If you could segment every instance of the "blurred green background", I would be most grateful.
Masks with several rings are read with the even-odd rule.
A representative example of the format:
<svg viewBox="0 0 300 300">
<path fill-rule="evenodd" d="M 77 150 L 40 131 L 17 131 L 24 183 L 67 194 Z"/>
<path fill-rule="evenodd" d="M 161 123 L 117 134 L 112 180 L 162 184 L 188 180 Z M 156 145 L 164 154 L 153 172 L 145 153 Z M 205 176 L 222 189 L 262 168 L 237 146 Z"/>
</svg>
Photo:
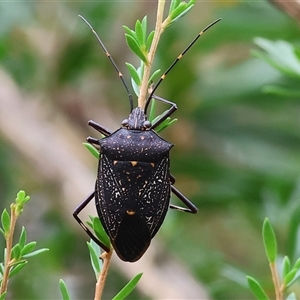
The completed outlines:
<svg viewBox="0 0 300 300">
<path fill-rule="evenodd" d="M 197 216 L 170 211 L 150 250 L 157 251 L 157 261 L 151 261 L 147 254 L 136 264 L 120 263 L 116 257 L 107 282 L 104 298 L 109 300 L 128 280 L 126 277 L 131 271 L 148 273 L 146 265 L 150 261 L 156 271 L 162 260 L 172 259 L 169 265 L 178 264 L 205 289 L 210 299 L 251 299 L 244 274 L 253 276 L 261 281 L 272 299 L 272 283 L 262 244 L 261 228 L 265 216 L 271 220 L 277 235 L 280 254 L 289 255 L 293 263 L 299 256 L 300 186 L 300 98 L 262 93 L 262 89 L 267 83 L 297 87 L 299 81 L 287 77 L 250 53 L 251 49 L 257 49 L 253 38 L 263 37 L 271 40 L 284 40 L 293 44 L 299 44 L 300 31 L 298 23 L 283 12 L 265 1 L 199 1 L 186 17 L 168 28 L 162 36 L 154 66 L 164 71 L 197 33 L 217 17 L 223 20 L 204 34 L 190 52 L 182 59 L 158 89 L 157 94 L 178 104 L 179 110 L 173 115 L 180 120 L 161 135 L 175 145 L 171 152 L 171 172 L 176 177 L 176 186 L 200 208 Z M 19 189 L 23 189 L 32 197 L 18 224 L 26 225 L 29 240 L 37 240 L 39 247 L 50 247 L 50 251 L 32 259 L 20 275 L 11 281 L 9 299 L 60 299 L 58 281 L 62 277 L 66 282 L 74 299 L 93 299 L 95 279 L 90 265 L 86 243 L 88 238 L 72 218 L 72 211 L 81 200 L 92 191 L 96 175 L 97 161 L 81 146 L 87 136 L 99 137 L 87 124 L 89 118 L 111 129 L 118 129 L 121 121 L 128 116 L 129 104 L 125 89 L 90 30 L 76 15 L 82 14 L 94 27 L 122 71 L 127 82 L 131 83 L 125 66 L 125 60 L 136 65 L 138 61 L 126 46 L 122 24 L 132 28 L 137 20 L 148 14 L 149 28 L 155 25 L 156 1 L 0 2 L 0 208 L 9 207 Z M 153 291 L 159 288 L 151 285 L 151 276 L 168 276 L 162 269 L 160 273 L 151 273 L 151 276 L 141 281 L 140 289 L 128 299 L 155 299 Z M 294 291 L 300 297 L 299 283 L 293 286 Z M 142 281 L 150 285 L 149 289 L 143 288 Z M 91 214 L 96 214 L 91 203 Z M 179 281 L 184 282 L 178 270 Z M 161 300 L 169 296 L 161 294 Z M 3 249 L 3 240 L 0 240 L 1 249 Z"/>
</svg>

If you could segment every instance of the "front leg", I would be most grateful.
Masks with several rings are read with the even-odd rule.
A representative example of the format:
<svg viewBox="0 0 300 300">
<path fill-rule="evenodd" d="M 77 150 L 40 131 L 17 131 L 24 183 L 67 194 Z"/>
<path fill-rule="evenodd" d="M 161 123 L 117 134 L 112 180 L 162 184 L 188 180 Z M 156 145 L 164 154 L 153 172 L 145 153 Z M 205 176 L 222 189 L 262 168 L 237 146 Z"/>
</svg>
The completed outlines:
<svg viewBox="0 0 300 300">
<path fill-rule="evenodd" d="M 168 100 L 163 98 L 156 95 L 152 95 L 152 98 L 158 101 L 171 105 L 171 106 L 168 110 L 164 112 L 160 118 L 153 124 L 152 123 L 151 129 L 154 129 L 159 125 L 165 120 L 173 114 L 177 109 L 177 105 L 174 103 Z"/>
</svg>

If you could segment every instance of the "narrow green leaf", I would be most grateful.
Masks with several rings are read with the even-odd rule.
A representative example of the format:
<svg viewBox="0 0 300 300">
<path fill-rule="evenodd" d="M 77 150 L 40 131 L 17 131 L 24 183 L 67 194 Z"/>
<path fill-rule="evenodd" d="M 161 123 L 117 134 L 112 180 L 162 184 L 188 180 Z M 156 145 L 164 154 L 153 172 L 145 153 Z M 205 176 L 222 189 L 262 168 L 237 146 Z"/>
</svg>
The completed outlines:
<svg viewBox="0 0 300 300">
<path fill-rule="evenodd" d="M 95 245 L 99 247 L 95 242 L 93 247 L 93 243 L 92 239 L 89 243 L 88 241 L 87 244 L 89 251 L 91 262 L 95 275 L 96 279 L 97 279 L 99 274 L 101 270 L 100 260 L 98 251 L 96 251 L 95 246 Z"/>
<path fill-rule="evenodd" d="M 151 31 L 147 38 L 146 45 L 145 44 L 146 51 L 149 51 L 151 47 L 154 35 L 155 32 L 153 31 Z"/>
<path fill-rule="evenodd" d="M 11 277 L 15 275 L 21 271 L 25 266 L 27 263 L 27 261 L 22 261 L 12 268 L 9 274 L 9 277 Z"/>
<path fill-rule="evenodd" d="M 8 210 L 4 209 L 1 216 L 1 221 L 2 227 L 4 231 L 5 235 L 10 231 L 10 216 L 7 211 Z"/>
<path fill-rule="evenodd" d="M 135 25 L 136 39 L 136 40 L 140 47 L 141 47 L 145 44 L 144 42 L 145 38 L 144 37 L 144 33 L 145 35 L 147 34 L 143 32 L 143 28 L 141 22 L 138 20 L 137 20 Z"/>
<path fill-rule="evenodd" d="M 289 258 L 286 255 L 283 260 L 282 267 L 282 272 L 283 276 L 282 276 L 283 278 L 290 272 L 291 268 L 291 266 Z"/>
<path fill-rule="evenodd" d="M 131 36 L 127 34 L 125 34 L 126 41 L 128 46 L 143 62 L 147 63 L 147 59 L 141 49 L 139 45 L 135 39 Z"/>
<path fill-rule="evenodd" d="M 59 281 L 59 286 L 62 297 L 63 300 L 70 300 L 69 292 L 68 291 L 67 287 L 65 283 L 61 278 Z"/>
<path fill-rule="evenodd" d="M 253 278 L 249 276 L 247 276 L 247 279 L 248 285 L 250 289 L 254 295 L 258 300 L 269 300 L 269 299 L 264 291 L 258 282 Z"/>
<path fill-rule="evenodd" d="M 147 14 L 143 19 L 141 23 L 142 27 L 142 28 L 144 35 L 143 45 L 146 45 L 146 42 L 147 38 L 146 40 L 147 32 L 148 25 L 147 22 Z"/>
<path fill-rule="evenodd" d="M 141 85 L 141 80 L 137 70 L 136 69 L 132 64 L 125 62 L 127 63 L 125 63 L 129 71 L 130 75 L 138 87 L 139 86 Z"/>
<path fill-rule="evenodd" d="M 14 245 L 12 249 L 12 257 L 16 260 L 18 260 L 21 256 L 21 248 L 19 244 L 18 243 Z"/>
<path fill-rule="evenodd" d="M 3 263 L 0 263 L 0 274 L 3 275 L 4 273 L 4 267 Z"/>
<path fill-rule="evenodd" d="M 23 249 L 26 243 L 27 235 L 26 230 L 24 226 L 22 226 L 21 234 L 20 235 L 19 242 L 21 249 Z"/>
<path fill-rule="evenodd" d="M 155 119 L 156 103 L 156 102 L 157 101 L 151 100 L 150 107 L 149 120 L 152 124 Z"/>
<path fill-rule="evenodd" d="M 264 245 L 267 257 L 270 263 L 275 263 L 276 258 L 277 254 L 277 244 L 275 234 L 271 225 L 268 218 L 266 218 L 263 224 L 262 234 L 263 236 Z"/>
<path fill-rule="evenodd" d="M 174 9 L 170 15 L 171 22 L 170 23 L 170 24 L 178 20 L 182 17 L 189 12 L 190 9 L 194 6 L 195 0 L 192 0 L 187 3 L 183 2 L 182 2 Z"/>
<path fill-rule="evenodd" d="M 33 252 L 34 249 L 36 245 L 36 242 L 34 241 L 31 242 L 25 245 L 21 251 L 21 256 L 27 255 L 28 254 L 32 252 Z"/>
<path fill-rule="evenodd" d="M 99 160 L 100 156 L 99 150 L 94 147 L 94 146 L 89 143 L 83 143 L 83 144 L 91 154 Z"/>
<path fill-rule="evenodd" d="M 300 76 L 300 61 L 295 50 L 296 48 L 291 44 L 285 41 L 280 40 L 278 41 L 272 41 L 262 38 L 257 38 L 253 41 L 266 52 L 256 51 L 255 49 L 252 53 L 256 56 L 264 60 L 271 65 L 276 68 L 281 72 L 286 74 L 288 76 L 299 78 Z"/>
<path fill-rule="evenodd" d="M 285 286 L 289 285 L 294 278 L 298 270 L 296 269 L 292 269 L 289 273 L 285 275 L 284 280 L 283 278 L 284 284 Z"/>
<path fill-rule="evenodd" d="M 300 267 L 300 259 L 299 257 L 295 263 L 293 268 L 299 269 Z"/>
<path fill-rule="evenodd" d="M 172 0 L 170 4 L 169 11 L 168 17 L 169 16 L 170 16 L 176 7 L 180 4 L 180 0 Z"/>
<path fill-rule="evenodd" d="M 125 33 L 128 33 L 126 34 L 133 36 L 131 37 L 135 38 L 134 30 L 133 32 L 128 26 L 124 25 L 123 26 L 123 27 L 125 31 Z"/>
<path fill-rule="evenodd" d="M 122 300 L 130 294 L 135 287 L 139 281 L 143 274 L 144 273 L 139 273 L 129 281 L 125 287 L 111 300 Z"/>
<path fill-rule="evenodd" d="M 5 292 L 0 296 L 0 300 L 5 300 L 7 292 Z"/>
<path fill-rule="evenodd" d="M 149 82 L 149 86 L 154 80 L 155 82 L 156 77 L 157 77 L 161 70 L 159 69 L 155 71 L 154 71 L 152 75 L 150 77 Z"/>
<path fill-rule="evenodd" d="M 103 244 L 109 248 L 111 247 L 110 242 L 110 240 L 103 227 L 98 217 L 93 217 L 92 219 L 93 225 L 92 223 L 92 227 L 97 237 Z"/>
<path fill-rule="evenodd" d="M 277 86 L 269 85 L 267 85 L 262 88 L 263 93 L 269 94 L 273 94 L 278 96 L 291 97 L 295 98 L 297 101 L 300 96 L 300 90 L 298 89 L 285 88 Z"/>
<path fill-rule="evenodd" d="M 47 248 L 42 248 L 31 252 L 27 254 L 22 256 L 23 258 L 27 258 L 32 257 L 45 252 L 49 251 L 49 249 Z"/>
</svg>

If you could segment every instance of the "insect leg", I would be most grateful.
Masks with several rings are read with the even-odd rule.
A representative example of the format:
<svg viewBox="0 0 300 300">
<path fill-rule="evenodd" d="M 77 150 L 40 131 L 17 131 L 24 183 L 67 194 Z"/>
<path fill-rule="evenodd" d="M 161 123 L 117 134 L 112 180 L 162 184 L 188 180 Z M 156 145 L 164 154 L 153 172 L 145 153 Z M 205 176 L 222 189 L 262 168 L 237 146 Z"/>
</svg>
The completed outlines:
<svg viewBox="0 0 300 300">
<path fill-rule="evenodd" d="M 88 125 L 89 125 L 95 129 L 102 134 L 102 135 L 107 136 L 111 135 L 112 132 L 108 129 L 92 120 L 91 119 L 88 123 Z M 87 141 L 94 146 L 99 150 L 97 147 L 98 145 L 99 147 L 99 140 L 95 138 L 91 137 L 89 137 L 88 136 Z"/>
<path fill-rule="evenodd" d="M 85 198 L 75 209 L 73 212 L 73 216 L 79 224 L 90 237 L 94 242 L 95 242 L 103 249 L 107 252 L 108 252 L 111 250 L 101 242 L 86 226 L 81 220 L 78 215 L 88 204 L 94 197 L 94 192 L 93 192 Z"/>
<path fill-rule="evenodd" d="M 170 208 L 194 214 L 198 212 L 198 208 L 185 196 L 177 189 L 172 185 L 171 184 L 171 189 L 174 195 L 176 195 L 180 201 L 181 200 L 187 207 L 188 208 L 185 208 L 171 204 L 170 203 Z M 174 178 L 172 175 L 171 176 Z"/>
<path fill-rule="evenodd" d="M 92 127 L 98 131 L 105 136 L 108 136 L 112 134 L 112 131 L 111 131 L 103 126 L 99 124 L 92 120 L 91 119 L 88 123 L 88 125 Z"/>
<path fill-rule="evenodd" d="M 172 115 L 177 109 L 177 105 L 174 103 L 168 100 L 163 98 L 156 95 L 153 95 L 152 98 L 158 101 L 171 105 L 171 107 L 153 124 L 152 125 L 151 129 L 154 129 L 159 125 L 166 119 Z"/>
</svg>

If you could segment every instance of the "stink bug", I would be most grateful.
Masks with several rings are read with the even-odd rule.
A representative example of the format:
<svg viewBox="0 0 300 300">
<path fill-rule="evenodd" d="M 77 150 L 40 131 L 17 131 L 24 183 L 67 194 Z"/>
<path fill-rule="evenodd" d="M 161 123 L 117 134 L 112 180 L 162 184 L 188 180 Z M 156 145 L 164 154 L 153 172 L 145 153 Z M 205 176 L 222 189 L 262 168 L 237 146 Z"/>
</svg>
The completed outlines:
<svg viewBox="0 0 300 300">
<path fill-rule="evenodd" d="M 91 120 L 87 123 L 105 137 L 100 139 L 88 137 L 87 141 L 100 150 L 100 156 L 97 177 L 94 191 L 77 206 L 72 215 L 93 240 L 106 251 L 111 251 L 84 224 L 78 215 L 94 197 L 99 218 L 118 256 L 125 261 L 134 262 L 141 258 L 149 246 L 152 239 L 155 235 L 163 222 L 169 207 L 174 209 L 195 214 L 199 209 L 178 190 L 174 187 L 175 179 L 170 173 L 170 163 L 169 152 L 173 145 L 162 138 L 155 132 L 156 128 L 177 110 L 176 104 L 154 94 L 159 85 L 169 72 L 204 32 L 220 20 L 214 21 L 200 32 L 189 45 L 177 58 L 153 87 L 146 101 L 144 109 L 139 107 L 133 108 L 133 102 L 132 97 L 120 71 L 97 34 L 89 23 L 81 17 L 90 28 L 118 74 L 128 93 L 131 111 L 128 119 L 123 120 L 119 129 L 113 132 Z M 169 109 L 152 124 L 147 118 L 147 109 L 152 99 L 171 105 Z M 181 207 L 170 204 L 171 191 L 187 207 Z"/>
</svg>

